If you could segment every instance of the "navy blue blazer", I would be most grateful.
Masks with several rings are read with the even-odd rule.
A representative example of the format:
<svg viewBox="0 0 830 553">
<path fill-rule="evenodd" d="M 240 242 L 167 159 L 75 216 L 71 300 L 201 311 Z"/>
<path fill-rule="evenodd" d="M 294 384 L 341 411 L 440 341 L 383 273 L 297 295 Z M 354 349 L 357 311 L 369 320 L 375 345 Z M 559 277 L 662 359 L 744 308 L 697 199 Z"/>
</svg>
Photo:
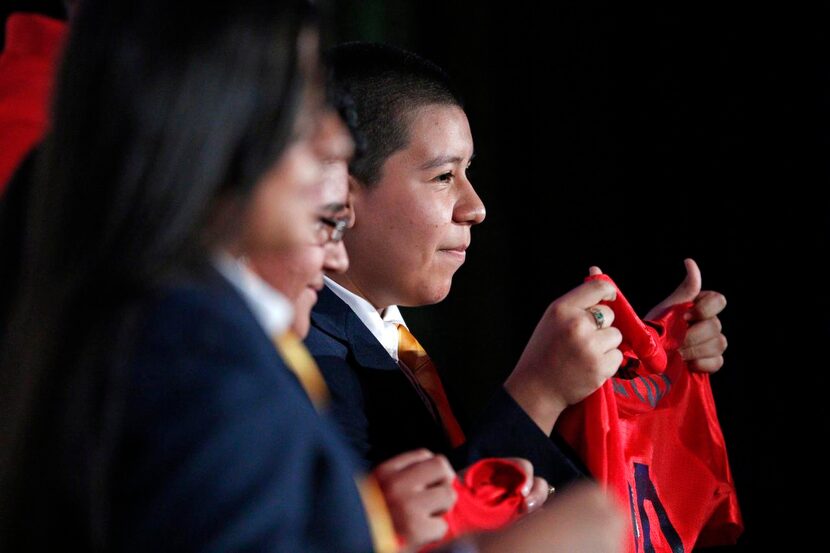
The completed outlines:
<svg viewBox="0 0 830 553">
<path fill-rule="evenodd" d="M 316 360 L 329 386 L 332 398 L 330 415 L 334 418 L 354 451 L 364 462 L 363 468 L 368 469 L 393 456 L 412 449 L 423 448 L 446 454 L 457 468 L 461 468 L 481 458 L 499 456 L 524 457 L 533 463 L 536 473 L 558 487 L 586 475 L 587 471 L 572 450 L 556 435 L 546 436 L 513 399 L 501 387 L 473 427 L 465 430 L 467 441 L 461 448 L 452 449 L 440 425 L 435 421 L 398 365 L 347 304 L 325 286 L 312 313 L 312 326 L 305 343 Z"/>
<path fill-rule="evenodd" d="M 271 342 L 237 291 L 213 270 L 209 279 L 168 290 L 149 306 L 128 365 L 130 378 L 121 446 L 114 464 L 113 551 L 182 551 L 365 552 L 372 550 L 370 535 L 354 480 L 354 462 L 338 434 L 317 414 L 295 376 L 286 367 Z"/>
</svg>

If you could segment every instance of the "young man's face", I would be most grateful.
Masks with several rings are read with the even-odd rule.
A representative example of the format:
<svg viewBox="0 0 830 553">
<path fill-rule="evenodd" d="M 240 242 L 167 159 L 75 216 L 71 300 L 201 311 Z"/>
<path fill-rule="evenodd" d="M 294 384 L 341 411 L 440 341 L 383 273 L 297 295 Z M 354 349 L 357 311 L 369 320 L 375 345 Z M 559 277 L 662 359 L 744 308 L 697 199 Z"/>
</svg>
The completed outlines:
<svg viewBox="0 0 830 553">
<path fill-rule="evenodd" d="M 463 263 L 470 240 L 470 227 L 484 220 L 485 208 L 466 175 L 473 153 L 473 142 L 468 121 L 462 109 L 454 105 L 432 104 L 418 109 L 409 115 L 409 140 L 406 147 L 393 153 L 382 166 L 379 182 L 369 188 L 359 183 L 352 192 L 356 222 L 345 238 L 352 267 L 345 276 L 344 281 L 379 309 L 393 304 L 411 306 L 431 304 L 442 300 L 449 292 L 453 275 Z"/>
</svg>

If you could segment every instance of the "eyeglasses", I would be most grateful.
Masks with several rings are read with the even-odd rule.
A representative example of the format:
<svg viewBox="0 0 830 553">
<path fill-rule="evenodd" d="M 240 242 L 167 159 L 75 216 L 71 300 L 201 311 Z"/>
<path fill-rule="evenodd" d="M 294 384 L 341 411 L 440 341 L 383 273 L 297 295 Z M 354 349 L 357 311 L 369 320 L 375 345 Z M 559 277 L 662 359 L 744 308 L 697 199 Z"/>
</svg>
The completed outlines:
<svg viewBox="0 0 830 553">
<path fill-rule="evenodd" d="M 319 216 L 315 226 L 315 235 L 320 245 L 339 242 L 343 239 L 348 223 L 348 219 L 340 219 L 336 220 L 321 216 Z"/>
</svg>

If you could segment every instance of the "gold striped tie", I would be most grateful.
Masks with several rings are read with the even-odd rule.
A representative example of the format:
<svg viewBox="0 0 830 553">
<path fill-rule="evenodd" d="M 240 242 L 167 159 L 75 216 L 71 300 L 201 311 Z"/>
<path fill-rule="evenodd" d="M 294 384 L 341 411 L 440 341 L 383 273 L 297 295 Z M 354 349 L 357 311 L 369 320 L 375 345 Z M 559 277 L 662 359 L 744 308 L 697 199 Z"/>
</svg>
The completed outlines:
<svg viewBox="0 0 830 553">
<path fill-rule="evenodd" d="M 297 377 L 307 394 L 318 411 L 322 409 L 327 405 L 329 398 L 329 392 L 325 381 L 315 361 L 297 335 L 293 331 L 289 330 L 273 339 L 278 351 L 288 367 Z"/>
<path fill-rule="evenodd" d="M 413 385 L 419 386 L 429 398 L 437 411 L 438 417 L 452 446 L 456 447 L 464 443 L 465 439 L 463 432 L 452 411 L 439 375 L 433 362 L 423 348 L 403 324 L 398 324 L 399 343 L 398 350 L 399 364 L 414 377 Z"/>
<path fill-rule="evenodd" d="M 327 404 L 330 396 L 325 380 L 314 359 L 298 336 L 290 330 L 273 338 L 273 342 L 287 366 L 297 377 L 305 391 L 318 411 L 322 410 Z M 365 511 L 375 551 L 379 553 L 396 553 L 400 550 L 390 514 L 377 482 L 369 475 L 355 480 Z"/>
</svg>

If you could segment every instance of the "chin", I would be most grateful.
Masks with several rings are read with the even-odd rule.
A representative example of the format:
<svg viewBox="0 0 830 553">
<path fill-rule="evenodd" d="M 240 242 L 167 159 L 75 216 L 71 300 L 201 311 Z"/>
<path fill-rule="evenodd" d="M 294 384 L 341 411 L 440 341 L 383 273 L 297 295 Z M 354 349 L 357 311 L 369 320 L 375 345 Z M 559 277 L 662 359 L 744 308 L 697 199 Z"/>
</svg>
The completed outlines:
<svg viewBox="0 0 830 553">
<path fill-rule="evenodd" d="M 301 320 L 295 319 L 292 325 L 291 330 L 301 339 L 305 339 L 309 333 L 310 327 L 310 321 L 308 317 Z"/>
<path fill-rule="evenodd" d="M 294 321 L 292 325 L 292 329 L 300 338 L 304 339 L 308 334 L 310 326 L 310 313 L 313 306 L 316 301 L 316 297 L 311 293 L 304 292 L 294 303 Z"/>
<path fill-rule="evenodd" d="M 413 301 L 399 304 L 404 306 L 415 307 L 435 304 L 444 300 L 449 294 L 451 287 L 452 279 L 450 278 L 440 283 L 430 283 L 429 285 L 419 288 L 416 293 L 411 296 Z"/>
</svg>

